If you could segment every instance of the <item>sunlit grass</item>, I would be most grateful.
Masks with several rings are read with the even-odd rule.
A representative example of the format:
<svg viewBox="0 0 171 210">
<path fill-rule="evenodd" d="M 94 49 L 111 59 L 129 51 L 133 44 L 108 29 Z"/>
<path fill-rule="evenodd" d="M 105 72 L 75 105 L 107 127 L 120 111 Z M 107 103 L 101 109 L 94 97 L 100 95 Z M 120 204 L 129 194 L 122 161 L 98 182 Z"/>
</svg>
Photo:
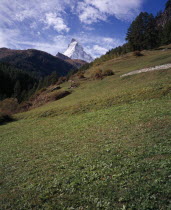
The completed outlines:
<svg viewBox="0 0 171 210">
<path fill-rule="evenodd" d="M 171 183 L 170 179 L 171 159 L 171 70 L 163 70 L 120 78 L 120 75 L 135 69 L 139 66 L 144 67 L 171 61 L 164 51 L 156 52 L 148 52 L 139 61 L 132 57 L 126 61 L 121 60 L 119 64 L 111 61 L 101 66 L 105 68 L 113 65 L 113 70 L 118 69 L 115 75 L 101 80 L 90 80 L 82 81 L 80 87 L 73 90 L 72 94 L 64 98 L 25 113 L 20 113 L 14 117 L 19 120 L 0 126 L 0 137 L 2 172 L 1 187 L 1 209 L 106 209 L 171 209 Z M 66 83 L 62 85 L 62 90 L 67 90 L 70 84 Z"/>
</svg>

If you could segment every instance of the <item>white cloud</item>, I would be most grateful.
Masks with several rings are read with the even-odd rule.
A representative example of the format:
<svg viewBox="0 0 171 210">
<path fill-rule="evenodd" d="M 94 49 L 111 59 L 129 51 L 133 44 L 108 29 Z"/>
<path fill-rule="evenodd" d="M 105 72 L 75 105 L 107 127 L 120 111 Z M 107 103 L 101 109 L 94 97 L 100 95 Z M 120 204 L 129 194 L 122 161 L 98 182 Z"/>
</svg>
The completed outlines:
<svg viewBox="0 0 171 210">
<path fill-rule="evenodd" d="M 51 39 L 42 41 L 29 41 L 15 40 L 15 44 L 17 49 L 21 48 L 22 45 L 22 49 L 35 49 L 47 52 L 53 55 L 55 55 L 59 52 L 64 52 L 69 44 L 70 38 L 69 39 L 65 36 L 62 35 L 58 35 Z"/>
<path fill-rule="evenodd" d="M 114 16 L 119 19 L 124 20 L 130 20 L 138 13 L 142 3 L 145 0 L 49 0 L 27 0 L 29 1 L 23 0 L 1 0 L 0 7 L 0 26 L 8 24 L 9 25 L 14 24 L 14 21 L 22 22 L 28 19 L 32 19 L 42 22 L 46 22 L 46 15 L 51 13 L 56 14 L 58 18 L 63 18 L 58 20 L 61 25 L 67 25 L 67 23 L 64 23 L 64 16 L 67 15 L 68 9 L 74 14 L 78 16 L 81 22 L 87 24 L 91 24 L 100 21 L 106 21 L 109 16 Z"/>
<path fill-rule="evenodd" d="M 60 17 L 58 17 L 56 13 L 48 13 L 46 14 L 46 18 L 45 22 L 49 28 L 51 25 L 57 32 L 61 32 L 64 31 L 69 32 L 70 29 L 67 26 L 64 22 L 64 20 Z"/>
<path fill-rule="evenodd" d="M 8 47 L 8 44 L 5 36 L 4 35 L 4 34 L 1 30 L 0 33 L 0 48 L 3 47 Z"/>
<path fill-rule="evenodd" d="M 1 47 L 8 47 L 15 46 L 16 49 L 20 49 L 22 45 L 22 49 L 36 49 L 40 50 L 45 51 L 53 55 L 55 55 L 59 52 L 63 53 L 67 48 L 72 38 L 76 38 L 80 43 L 84 47 L 85 51 L 92 55 L 95 58 L 100 56 L 104 54 L 109 50 L 119 45 L 123 44 L 124 43 L 120 40 L 115 39 L 110 37 L 105 37 L 97 36 L 95 37 L 91 35 L 80 35 L 76 34 L 73 36 L 67 36 L 61 35 L 55 36 L 55 37 L 48 40 L 40 41 L 23 41 L 20 39 L 16 39 L 15 33 L 14 32 L 12 33 L 11 31 L 11 35 L 14 34 L 12 35 L 10 40 L 7 40 L 8 45 L 4 45 L 0 46 Z M 5 42 L 5 40 L 6 39 L 2 40 L 2 44 L 6 43 Z M 110 38 L 112 41 L 110 44 L 108 41 Z M 0 44 L 1 44 L 1 38 L 0 40 Z M 2 36 L 5 38 L 4 35 Z"/>
<path fill-rule="evenodd" d="M 93 24 L 91 23 L 97 22 L 101 20 L 106 20 L 108 16 L 114 16 L 118 19 L 123 20 L 131 20 L 134 16 L 138 14 L 140 8 L 143 0 L 84 0 L 84 2 L 80 3 L 79 2 L 78 9 L 79 17 L 81 22 L 88 24 Z"/>
<path fill-rule="evenodd" d="M 104 40 L 105 42 L 109 43 L 109 44 L 114 42 L 115 40 L 109 37 L 105 37 Z"/>
<path fill-rule="evenodd" d="M 27 0 L 29 1 L 23 0 L 1 0 L 0 7 L 0 19 L 1 17 L 0 25 L 1 27 L 8 26 L 13 26 L 13 28 L 16 24 L 16 22 L 14 21 L 21 22 L 27 21 L 31 19 L 34 23 L 36 20 L 37 24 L 38 22 L 42 23 L 49 24 L 49 21 L 51 21 L 47 15 L 48 14 L 56 14 L 56 16 L 51 17 L 51 19 L 53 18 L 53 21 L 55 21 L 54 26 L 55 30 L 60 31 L 68 31 L 68 28 L 64 21 L 62 17 L 65 15 L 65 9 L 69 7 L 70 3 L 72 3 L 74 0 L 44 0 L 38 1 L 40 0 Z M 58 21 L 58 26 L 57 24 Z"/>
<path fill-rule="evenodd" d="M 109 50 L 103 47 L 98 45 L 94 45 L 93 48 L 95 54 L 100 55 L 104 54 Z"/>
<path fill-rule="evenodd" d="M 31 29 L 36 29 L 38 27 L 36 22 L 35 21 L 31 23 L 30 26 Z"/>
<path fill-rule="evenodd" d="M 95 57 L 103 55 L 106 51 L 124 43 L 121 40 L 110 37 L 99 36 L 93 34 L 94 25 L 89 25 L 101 21 L 107 21 L 109 16 L 112 16 L 122 20 L 128 20 L 138 13 L 142 0 L 40 0 L 0 0 L 0 47 L 5 47 L 21 49 L 33 48 L 49 52 L 54 55 L 58 52 L 64 52 L 72 38 L 76 38 L 85 48 L 88 53 Z M 70 14 L 78 17 L 82 25 L 79 24 L 77 28 L 81 27 L 85 30 L 87 34 L 76 34 L 70 30 L 75 23 L 70 21 Z M 66 36 L 60 35 L 66 33 Z M 71 23 L 71 26 L 68 24 Z M 48 29 L 50 30 L 43 30 Z"/>
<path fill-rule="evenodd" d="M 122 40 L 113 38 L 111 37 L 96 36 L 89 34 L 75 34 L 77 35 L 73 36 L 77 40 L 84 46 L 85 50 L 95 58 L 100 56 L 104 54 L 111 49 L 123 44 L 124 42 Z M 71 36 L 70 39 L 72 38 Z M 66 40 L 69 41 L 71 40 Z"/>
<path fill-rule="evenodd" d="M 19 39 L 20 39 L 20 32 L 18 30 L 8 29 L 0 29 L 0 48 L 2 47 L 11 48 L 15 48 L 17 47 L 16 40 Z"/>
<path fill-rule="evenodd" d="M 78 11 L 80 21 L 87 24 L 92 24 L 90 23 L 97 22 L 98 20 L 102 20 L 105 21 L 107 17 L 106 16 L 106 15 L 101 13 L 98 9 L 94 7 L 89 4 L 88 4 L 81 2 L 78 5 L 77 11 Z"/>
</svg>

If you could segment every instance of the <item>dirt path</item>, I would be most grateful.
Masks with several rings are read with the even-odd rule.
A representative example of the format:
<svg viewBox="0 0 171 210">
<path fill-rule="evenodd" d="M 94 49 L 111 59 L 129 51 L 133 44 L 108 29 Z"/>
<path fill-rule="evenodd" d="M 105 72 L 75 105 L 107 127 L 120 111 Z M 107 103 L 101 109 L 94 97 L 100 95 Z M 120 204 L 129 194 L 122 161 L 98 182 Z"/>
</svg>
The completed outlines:
<svg viewBox="0 0 171 210">
<path fill-rule="evenodd" d="M 171 68 L 171 64 L 164 64 L 166 65 L 154 66 L 156 67 L 147 68 L 139 70 L 133 71 L 129 73 L 125 74 L 120 77 L 123 77 L 128 76 L 141 73 L 148 72 L 152 71 L 163 70 Z"/>
</svg>

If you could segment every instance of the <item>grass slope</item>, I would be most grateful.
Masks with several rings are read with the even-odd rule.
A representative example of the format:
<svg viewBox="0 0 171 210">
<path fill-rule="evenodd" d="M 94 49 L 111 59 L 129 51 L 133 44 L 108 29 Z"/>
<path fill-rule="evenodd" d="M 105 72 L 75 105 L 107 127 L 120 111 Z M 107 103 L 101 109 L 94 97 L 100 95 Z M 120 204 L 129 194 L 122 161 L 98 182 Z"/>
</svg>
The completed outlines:
<svg viewBox="0 0 171 210">
<path fill-rule="evenodd" d="M 171 70 L 163 70 L 156 72 L 145 73 L 124 78 L 120 78 L 121 74 L 137 69 L 136 65 L 146 67 L 150 65 L 162 64 L 162 62 L 171 62 L 170 51 L 164 57 L 163 52 L 147 52 L 151 55 L 136 59 L 130 56 L 127 60 L 124 68 L 124 61 L 110 61 L 112 68 L 116 69 L 115 62 L 117 62 L 119 72 L 101 81 L 82 81 L 81 86 L 74 90 L 72 94 L 60 100 L 16 116 L 19 120 L 0 127 L 2 174 L 2 190 L 1 195 L 2 209 L 142 209 L 171 209 L 171 203 L 171 106 Z M 155 57 L 154 62 L 149 65 L 150 56 Z M 108 63 L 104 63 L 100 68 L 108 68 Z M 67 89 L 69 84 L 65 83 L 62 88 Z M 131 63 L 132 67 L 127 65 Z"/>
</svg>

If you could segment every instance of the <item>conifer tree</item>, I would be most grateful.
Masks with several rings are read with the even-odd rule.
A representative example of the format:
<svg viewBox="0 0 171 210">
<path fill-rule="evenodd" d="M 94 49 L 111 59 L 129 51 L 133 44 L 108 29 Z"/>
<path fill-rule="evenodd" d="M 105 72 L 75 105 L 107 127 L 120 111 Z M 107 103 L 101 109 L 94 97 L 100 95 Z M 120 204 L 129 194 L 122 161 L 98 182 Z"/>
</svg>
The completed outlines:
<svg viewBox="0 0 171 210">
<path fill-rule="evenodd" d="M 14 91 L 14 97 L 19 98 L 20 97 L 21 89 L 20 81 L 18 79 L 16 83 L 15 82 Z"/>
<path fill-rule="evenodd" d="M 155 20 L 154 16 L 151 14 L 146 13 L 148 12 L 141 12 L 139 16 L 134 20 L 128 30 L 126 39 L 132 49 L 132 50 L 136 50 L 151 49 L 157 46 L 157 38 L 158 34 L 156 29 Z"/>
<path fill-rule="evenodd" d="M 164 27 L 163 31 L 162 32 L 162 41 L 161 39 L 162 44 L 170 44 L 171 42 L 171 21 L 169 21 L 169 23 L 168 21 Z"/>
<path fill-rule="evenodd" d="M 166 3 L 166 9 L 171 8 L 171 0 L 168 0 Z"/>
</svg>

